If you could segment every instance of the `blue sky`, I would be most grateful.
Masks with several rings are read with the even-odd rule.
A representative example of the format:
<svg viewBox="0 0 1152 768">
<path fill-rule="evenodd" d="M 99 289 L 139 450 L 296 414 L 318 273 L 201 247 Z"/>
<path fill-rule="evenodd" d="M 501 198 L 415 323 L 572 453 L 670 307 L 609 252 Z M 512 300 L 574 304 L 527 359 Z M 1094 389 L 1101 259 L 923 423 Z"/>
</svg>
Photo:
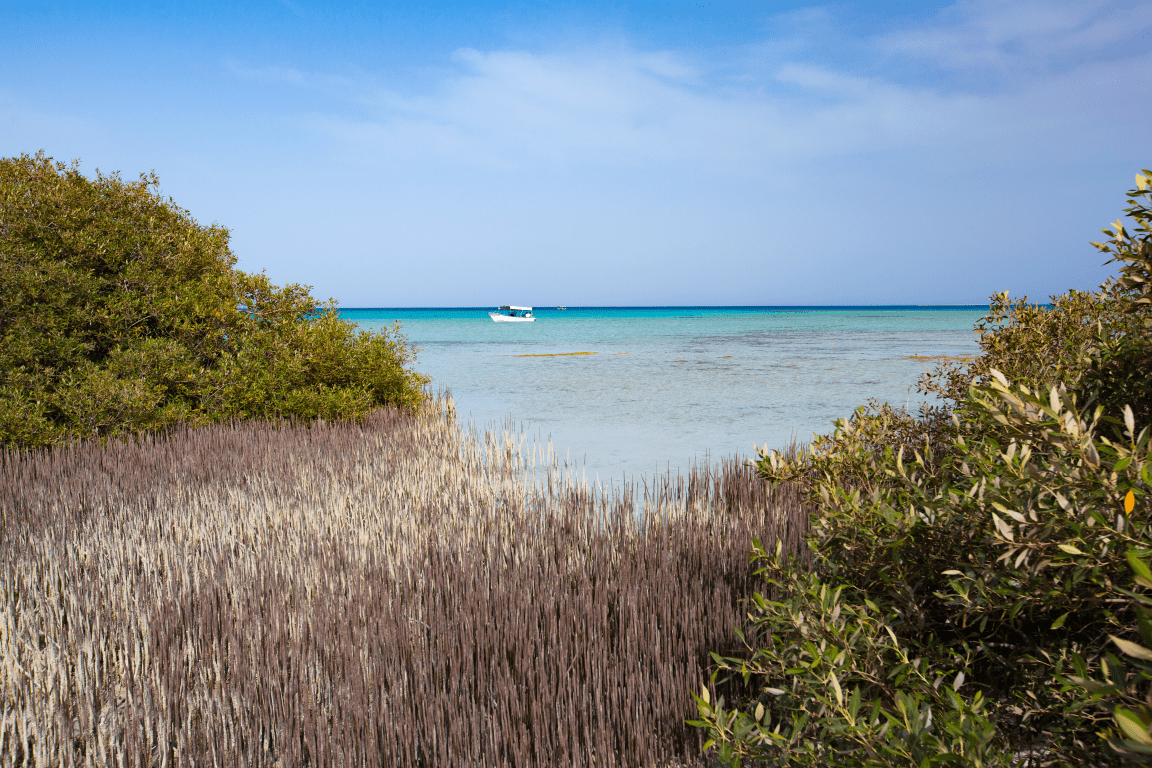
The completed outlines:
<svg viewBox="0 0 1152 768">
<path fill-rule="evenodd" d="M 164 191 L 202 222 L 229 226 L 242 269 L 266 271 L 277 283 L 302 282 L 348 306 L 775 304 L 979 303 L 1000 289 L 1040 298 L 1072 288 L 1093 288 L 1111 271 L 1087 242 L 1119 214 L 1135 173 L 1152 162 L 1152 3 L 1089 0 L 835 3 L 751 2 L 345 4 L 286 1 L 245 4 L 5 4 L 0 37 L 0 156 L 44 150 L 59 160 L 81 159 L 84 171 L 158 172 Z"/>
</svg>

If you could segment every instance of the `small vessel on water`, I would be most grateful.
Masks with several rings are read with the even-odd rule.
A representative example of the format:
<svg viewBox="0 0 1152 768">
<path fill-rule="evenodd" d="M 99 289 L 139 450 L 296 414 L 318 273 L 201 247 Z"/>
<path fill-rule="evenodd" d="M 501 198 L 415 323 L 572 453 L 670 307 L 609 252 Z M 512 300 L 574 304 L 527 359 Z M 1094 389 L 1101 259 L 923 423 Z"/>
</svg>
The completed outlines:
<svg viewBox="0 0 1152 768">
<path fill-rule="evenodd" d="M 532 322 L 536 319 L 532 312 L 532 307 L 507 305 L 499 307 L 497 311 L 487 313 L 494 322 Z"/>
<path fill-rule="evenodd" d="M 564 310 L 568 309 L 564 306 L 559 306 L 555 308 L 558 310 Z"/>
</svg>

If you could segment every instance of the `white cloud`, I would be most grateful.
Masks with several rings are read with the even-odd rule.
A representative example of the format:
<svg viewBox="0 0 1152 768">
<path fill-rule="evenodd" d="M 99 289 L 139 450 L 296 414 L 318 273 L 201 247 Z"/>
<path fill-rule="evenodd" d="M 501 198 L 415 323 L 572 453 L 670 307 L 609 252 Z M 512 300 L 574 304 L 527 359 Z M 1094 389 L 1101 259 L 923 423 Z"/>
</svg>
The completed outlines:
<svg viewBox="0 0 1152 768">
<path fill-rule="evenodd" d="M 1071 110 L 1105 107 L 1099 95 L 1120 85 L 1130 90 L 1149 83 L 1142 59 L 1117 53 L 1117 44 L 1152 26 L 1152 3 L 1129 5 L 1103 0 L 1012 3 L 966 0 L 945 10 L 932 24 L 883 35 L 863 44 L 877 59 L 924 59 L 977 73 L 990 66 L 1011 71 L 1011 75 L 976 75 L 981 85 L 963 87 L 944 82 L 905 83 L 898 66 L 874 67 L 866 61 L 836 67 L 802 59 L 757 72 L 755 59 L 742 59 L 743 76 L 732 77 L 732 62 L 701 62 L 674 51 L 599 50 L 562 53 L 461 49 L 452 58 L 455 68 L 419 95 L 285 67 L 229 66 L 247 79 L 292 84 L 342 95 L 357 108 L 313 113 L 305 119 L 312 129 L 384 161 L 510 170 L 611 166 L 640 168 L 664 165 L 688 172 L 762 173 L 766 167 L 855 153 L 944 146 L 978 151 L 983 142 L 1029 143 L 1028 151 L 1041 151 L 1044 137 L 1036 137 L 1037 126 L 1082 125 L 1085 117 Z M 831 12 L 819 7 L 800 15 L 826 21 Z M 1056 69 L 1044 63 L 1070 59 Z"/>
<path fill-rule="evenodd" d="M 1087 57 L 1124 55 L 1127 44 L 1139 41 L 1152 27 L 1152 4 L 1095 0 L 1050 0 L 1007 3 L 997 0 L 965 0 L 946 9 L 934 24 L 894 32 L 877 39 L 879 47 L 891 54 L 925 60 L 944 67 L 959 69 L 989 67 L 1001 69 L 1019 68 L 1034 70 L 1055 66 L 1075 66 Z"/>
<path fill-rule="evenodd" d="M 297 68 L 273 65 L 254 66 L 233 58 L 224 59 L 223 65 L 236 76 L 254 82 L 269 84 L 285 84 L 303 86 L 312 84 L 314 77 L 306 77 L 303 71 Z"/>
<path fill-rule="evenodd" d="M 802 65 L 789 65 L 777 71 L 775 93 L 712 91 L 697 87 L 698 72 L 665 52 L 662 72 L 652 73 L 650 56 L 628 54 L 581 58 L 511 52 L 464 51 L 456 55 L 463 71 L 443 83 L 436 94 L 409 99 L 390 92 L 377 98 L 382 113 L 376 120 L 352 119 L 338 115 L 314 116 L 310 124 L 329 134 L 381 152 L 484 167 L 520 168 L 541 162 L 565 167 L 606 164 L 632 166 L 671 163 L 693 169 L 719 167 L 730 172 L 768 161 L 793 161 L 854 151 L 931 143 L 953 133 L 939 127 L 975 118 L 980 106 L 967 96 L 946 96 Z M 679 81 L 668 81 L 667 71 L 676 71 Z"/>
<path fill-rule="evenodd" d="M 563 165 L 606 162 L 631 164 L 679 158 L 697 158 L 713 162 L 738 159 L 747 153 L 750 141 L 763 139 L 763 127 L 774 122 L 772 105 L 709 95 L 695 89 L 701 74 L 692 64 L 670 53 L 634 53 L 573 56 L 463 50 L 453 57 L 461 69 L 441 83 L 434 94 L 408 98 L 391 91 L 380 92 L 374 100 L 382 112 L 376 120 L 349 120 L 337 115 L 313 119 L 313 124 L 344 138 L 353 138 L 384 149 L 402 147 L 407 156 L 427 152 L 432 159 L 511 168 L 539 162 Z"/>
</svg>

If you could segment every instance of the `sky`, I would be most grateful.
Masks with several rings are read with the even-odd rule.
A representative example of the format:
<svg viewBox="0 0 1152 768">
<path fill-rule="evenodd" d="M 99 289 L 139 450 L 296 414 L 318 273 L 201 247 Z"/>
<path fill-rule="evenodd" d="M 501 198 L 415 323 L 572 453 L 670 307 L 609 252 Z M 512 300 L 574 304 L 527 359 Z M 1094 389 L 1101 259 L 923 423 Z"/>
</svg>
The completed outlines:
<svg viewBox="0 0 1152 768">
<path fill-rule="evenodd" d="M 37 152 L 129 178 L 155 170 L 167 195 L 202 223 L 227 226 L 241 269 L 266 272 L 277 283 L 301 282 L 346 307 L 490 306 L 969 304 L 1002 290 L 1039 299 L 1071 289 L 1092 289 L 1115 270 L 1088 243 L 1120 215 L 1135 173 L 1152 165 L 1152 1 L 968 0 L 961 2 L 646 2 L 330 3 L 286 0 L 248 3 L 0 3 L 0 157 Z"/>
</svg>

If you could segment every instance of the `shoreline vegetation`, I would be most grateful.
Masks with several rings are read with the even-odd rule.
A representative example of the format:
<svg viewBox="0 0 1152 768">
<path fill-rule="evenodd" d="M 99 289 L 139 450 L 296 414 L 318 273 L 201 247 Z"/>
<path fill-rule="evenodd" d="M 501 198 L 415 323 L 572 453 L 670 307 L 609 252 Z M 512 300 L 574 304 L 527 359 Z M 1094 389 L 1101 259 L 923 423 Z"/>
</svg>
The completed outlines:
<svg viewBox="0 0 1152 768">
<path fill-rule="evenodd" d="M 1023 768 L 1152 764 L 1152 277 L 1152 173 L 1145 169 L 1128 195 L 1129 230 L 1118 220 L 1095 245 L 1120 272 L 1095 291 L 1070 291 L 1041 306 L 999 293 L 978 325 L 980 356 L 971 360 L 943 359 L 920 379 L 918 390 L 940 397 L 915 414 L 873 400 L 795 454 L 759 450 L 757 473 L 770 483 L 795 483 L 811 508 L 810 561 L 797 563 L 765 546 L 754 553 L 771 591 L 751 596 L 738 653 L 714 655 L 711 681 L 740 689 L 719 699 L 707 688 L 696 695 L 699 718 L 721 763 L 802 766 L 997 766 Z"/>
<path fill-rule="evenodd" d="M 909 359 L 925 361 L 944 362 L 970 363 L 976 360 L 979 356 L 971 355 L 926 355 L 914 354 L 900 356 L 904 359 Z"/>
<path fill-rule="evenodd" d="M 462 766 L 630 766 L 703 765 L 702 732 L 684 724 L 694 711 L 688 692 L 705 684 L 710 650 L 736 648 L 742 600 L 761 584 L 747 556 L 755 541 L 784 541 L 785 551 L 804 557 L 807 514 L 792 486 L 768 487 L 749 466 L 729 462 L 620 488 L 592 489 L 549 453 L 527 450 L 523 438 L 459 429 L 450 401 L 433 400 L 416 413 L 387 408 L 356 423 L 247 423 L 174 430 L 165 435 L 0 454 L 0 508 L 3 512 L 0 645 L 5 703 L 0 729 L 0 760 L 7 764 L 172 764 Z"/>
<path fill-rule="evenodd" d="M 429 380 L 412 369 L 416 351 L 396 326 L 376 333 L 360 332 L 352 322 L 341 319 L 334 301 L 318 302 L 304 285 L 274 286 L 265 275 L 238 271 L 226 227 L 200 225 L 189 213 L 159 194 L 159 180 L 153 173 L 127 182 L 114 173 L 84 177 L 77 162 L 67 166 L 40 153 L 0 159 L 0 404 L 0 448 L 31 448 L 159 431 L 182 425 L 225 423 L 238 419 L 358 419 L 383 406 L 417 407 Z"/>
</svg>

